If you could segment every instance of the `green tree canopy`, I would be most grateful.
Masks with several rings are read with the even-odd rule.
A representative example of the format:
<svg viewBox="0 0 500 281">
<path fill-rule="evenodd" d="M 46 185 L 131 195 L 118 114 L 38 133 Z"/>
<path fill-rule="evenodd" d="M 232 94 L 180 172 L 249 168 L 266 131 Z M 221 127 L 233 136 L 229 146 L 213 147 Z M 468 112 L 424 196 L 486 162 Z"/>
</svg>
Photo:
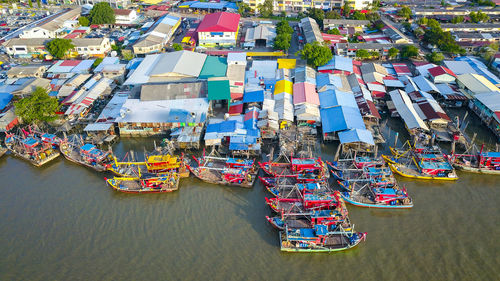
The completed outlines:
<svg viewBox="0 0 500 281">
<path fill-rule="evenodd" d="M 339 35 L 341 34 L 338 28 L 332 28 L 334 29 L 329 29 L 327 32 L 328 34 Z"/>
<path fill-rule="evenodd" d="M 75 47 L 72 43 L 71 39 L 67 39 L 57 38 L 52 40 L 47 43 L 46 47 L 50 54 L 56 58 L 63 58 L 69 50 L 73 49 Z"/>
<path fill-rule="evenodd" d="M 360 12 L 361 11 L 356 11 L 352 14 L 352 18 L 356 20 L 366 20 L 366 15 Z"/>
<path fill-rule="evenodd" d="M 321 28 L 323 25 L 323 21 L 325 17 L 324 11 L 321 9 L 315 8 L 309 9 L 308 16 L 314 19 L 318 24 Z"/>
<path fill-rule="evenodd" d="M 325 13 L 325 19 L 341 19 L 341 15 L 337 12 L 332 10 L 333 11 L 329 11 Z"/>
<path fill-rule="evenodd" d="M 405 58 L 417 57 L 419 53 L 419 49 L 416 46 L 412 45 L 404 45 L 401 51 L 401 55 L 404 59 Z"/>
<path fill-rule="evenodd" d="M 421 18 L 416 22 L 420 25 L 427 25 L 428 21 L 428 18 L 424 17 Z"/>
<path fill-rule="evenodd" d="M 443 61 L 444 59 L 444 55 L 442 53 L 438 52 L 432 52 L 426 56 L 427 60 L 433 63 L 439 63 Z"/>
<path fill-rule="evenodd" d="M 263 4 L 259 4 L 258 9 L 261 16 L 267 18 L 272 16 L 273 14 L 273 0 L 265 0 Z"/>
<path fill-rule="evenodd" d="M 115 14 L 109 3 L 105 2 L 100 2 L 96 4 L 95 4 L 90 12 L 89 16 L 91 24 L 114 24 L 115 22 Z"/>
<path fill-rule="evenodd" d="M 276 30 L 277 34 L 283 34 L 281 33 L 291 34 L 293 33 L 293 29 L 290 25 L 288 21 L 284 20 L 282 20 L 276 24 Z"/>
<path fill-rule="evenodd" d="M 247 16 L 249 15 L 251 11 L 251 7 L 246 3 L 242 2 L 238 2 L 237 7 L 238 5 L 238 13 L 242 16 Z"/>
<path fill-rule="evenodd" d="M 477 23 L 483 22 L 487 22 L 490 19 L 489 16 L 480 10 L 476 12 L 470 12 L 469 16 L 472 22 Z"/>
<path fill-rule="evenodd" d="M 397 57 L 398 53 L 399 55 L 399 50 L 396 48 L 393 47 L 389 49 L 388 54 L 389 57 L 393 58 Z"/>
<path fill-rule="evenodd" d="M 29 0 L 28 3 L 30 8 L 33 8 L 33 4 L 32 0 Z"/>
<path fill-rule="evenodd" d="M 95 59 L 94 63 L 93 63 L 92 67 L 95 68 L 103 61 L 103 58 L 99 58 Z"/>
<path fill-rule="evenodd" d="M 369 51 L 368 51 L 364 49 L 360 49 L 356 51 L 356 57 L 362 59 L 366 59 L 370 57 L 370 55 Z"/>
<path fill-rule="evenodd" d="M 86 27 L 90 25 L 90 22 L 88 18 L 84 16 L 80 16 L 78 19 L 79 24 L 82 26 Z"/>
<path fill-rule="evenodd" d="M 306 60 L 309 65 L 316 67 L 324 65 L 331 60 L 333 56 L 331 51 L 328 46 L 321 45 L 317 42 L 313 43 L 314 44 L 307 43 L 302 50 L 298 52 L 302 59 Z"/>
<path fill-rule="evenodd" d="M 463 23 L 465 20 L 464 16 L 458 15 L 460 16 L 453 17 L 451 21 L 451 23 L 456 24 Z"/>
<path fill-rule="evenodd" d="M 183 50 L 183 48 L 180 44 L 176 43 L 175 42 L 172 46 L 175 51 L 179 51 Z"/>
<path fill-rule="evenodd" d="M 56 112 L 60 109 L 60 105 L 56 99 L 49 96 L 47 90 L 38 86 L 33 93 L 29 96 L 18 101 L 15 105 L 15 110 L 16 114 L 22 118 L 23 122 L 28 124 L 32 123 L 45 122 L 50 122 L 56 120 L 57 118 Z"/>
<path fill-rule="evenodd" d="M 287 33 L 281 33 L 276 36 L 274 40 L 273 48 L 277 50 L 282 50 L 286 52 L 287 52 L 291 45 L 291 34 Z"/>
<path fill-rule="evenodd" d="M 344 17 L 349 17 L 352 10 L 351 6 L 349 5 L 347 1 L 344 4 L 342 11 L 343 10 Z"/>
<path fill-rule="evenodd" d="M 402 8 L 397 12 L 398 16 L 400 16 L 404 18 L 409 19 L 411 18 L 412 13 L 411 9 L 407 6 L 402 6 Z"/>
<path fill-rule="evenodd" d="M 379 20 L 380 20 L 380 15 L 376 12 L 370 12 L 366 14 L 366 19 L 373 23 Z"/>
</svg>

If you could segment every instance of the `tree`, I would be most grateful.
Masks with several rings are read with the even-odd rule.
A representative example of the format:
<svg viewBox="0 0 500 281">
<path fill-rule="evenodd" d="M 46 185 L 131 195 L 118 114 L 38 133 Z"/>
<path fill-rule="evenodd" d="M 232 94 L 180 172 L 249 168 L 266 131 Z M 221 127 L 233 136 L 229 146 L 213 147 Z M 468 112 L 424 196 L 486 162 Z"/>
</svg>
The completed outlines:
<svg viewBox="0 0 500 281">
<path fill-rule="evenodd" d="M 352 9 L 350 6 L 347 1 L 346 1 L 343 7 L 343 13 L 346 18 L 349 17 Z"/>
<path fill-rule="evenodd" d="M 316 21 L 321 28 L 323 25 L 323 20 L 325 16 L 323 9 L 313 8 L 309 10 L 308 15 L 310 17 L 316 20 Z"/>
<path fill-rule="evenodd" d="M 285 33 L 281 33 L 283 34 L 279 34 L 275 37 L 274 42 L 273 48 L 277 50 L 282 50 L 286 52 L 290 48 L 291 44 L 291 34 Z"/>
<path fill-rule="evenodd" d="M 422 28 L 418 28 L 413 31 L 415 32 L 413 32 L 416 37 L 419 37 L 425 34 L 424 30 Z"/>
<path fill-rule="evenodd" d="M 355 11 L 352 15 L 352 18 L 356 20 L 366 20 L 366 18 L 365 14 L 364 14 L 359 11 Z"/>
<path fill-rule="evenodd" d="M 428 19 L 427 22 L 427 27 L 432 29 L 433 28 L 437 28 L 441 29 L 440 23 L 437 20 L 433 19 Z"/>
<path fill-rule="evenodd" d="M 78 19 L 79 24 L 82 26 L 86 27 L 90 25 L 90 22 L 88 18 L 84 16 L 80 16 Z"/>
<path fill-rule="evenodd" d="M 115 14 L 109 3 L 105 2 L 100 2 L 96 4 L 95 4 L 91 11 L 90 12 L 89 16 L 91 24 L 99 25 L 102 24 L 114 24 L 115 22 Z"/>
<path fill-rule="evenodd" d="M 402 8 L 398 11 L 397 15 L 407 19 L 410 19 L 412 14 L 412 13 L 411 9 L 407 6 L 402 6 Z"/>
<path fill-rule="evenodd" d="M 329 34 L 338 35 L 340 35 L 340 32 L 338 28 L 332 28 L 334 29 L 330 29 L 326 32 Z"/>
<path fill-rule="evenodd" d="M 341 19 L 341 15 L 337 12 L 332 10 L 333 11 L 329 11 L 325 13 L 325 19 Z"/>
<path fill-rule="evenodd" d="M 39 0 L 37 0 L 37 4 L 38 8 L 41 8 L 41 1 Z"/>
<path fill-rule="evenodd" d="M 33 8 L 33 4 L 32 0 L 29 0 L 28 3 L 30 8 Z"/>
<path fill-rule="evenodd" d="M 369 51 L 370 57 L 375 58 L 376 58 L 380 57 L 380 53 L 377 51 L 371 51 L 370 53 Z"/>
<path fill-rule="evenodd" d="M 373 23 L 379 20 L 380 20 L 380 15 L 376 12 L 371 12 L 366 14 L 366 19 Z"/>
<path fill-rule="evenodd" d="M 366 59 L 370 57 L 370 53 L 366 50 L 364 49 L 360 49 L 356 51 L 356 57 L 362 59 Z"/>
<path fill-rule="evenodd" d="M 101 62 L 102 64 L 103 59 L 104 58 L 99 58 L 95 59 L 95 60 L 92 66 L 94 68 L 96 68 Z"/>
<path fill-rule="evenodd" d="M 423 17 L 421 18 L 416 22 L 420 25 L 427 25 L 428 21 L 429 20 L 425 17 Z"/>
<path fill-rule="evenodd" d="M 429 62 L 435 63 L 439 63 L 443 61 L 444 59 L 444 55 L 442 53 L 438 52 L 433 52 L 429 54 L 426 57 Z"/>
<path fill-rule="evenodd" d="M 391 47 L 393 48 L 390 48 L 388 52 L 388 56 L 391 58 L 396 58 L 399 53 L 399 50 L 397 48 Z"/>
<path fill-rule="evenodd" d="M 386 25 L 382 22 L 381 21 L 377 22 L 374 26 L 375 28 L 381 31 L 382 31 L 382 30 L 385 26 Z"/>
<path fill-rule="evenodd" d="M 246 3 L 242 2 L 238 2 L 237 7 L 238 5 L 238 13 L 242 16 L 246 16 L 250 13 L 251 9 L 251 7 Z"/>
<path fill-rule="evenodd" d="M 22 99 L 15 104 L 15 113 L 22 118 L 23 122 L 26 123 L 50 122 L 56 120 L 57 118 L 56 112 L 60 109 L 60 105 L 56 99 L 49 96 L 47 90 L 41 87 L 37 87 L 31 95 L 27 97 Z"/>
<path fill-rule="evenodd" d="M 317 42 L 312 44 L 308 42 L 303 48 L 303 49 L 298 52 L 302 59 L 306 60 L 308 64 L 314 67 L 317 67 L 325 64 L 332 59 L 333 55 L 329 47 L 327 46 L 321 45 Z"/>
<path fill-rule="evenodd" d="M 53 57 L 61 59 L 65 56 L 67 52 L 75 47 L 72 43 L 71 39 L 65 39 L 57 38 L 52 40 L 47 43 L 46 47 L 49 52 Z"/>
<path fill-rule="evenodd" d="M 451 21 L 451 23 L 455 24 L 462 23 L 466 20 L 465 19 L 464 16 L 460 16 L 462 15 L 454 17 L 453 17 Z"/>
<path fill-rule="evenodd" d="M 405 58 L 417 57 L 419 53 L 419 49 L 416 46 L 412 45 L 404 45 L 401 51 L 401 55 L 404 59 Z"/>
<path fill-rule="evenodd" d="M 290 25 L 288 21 L 284 20 L 282 20 L 276 24 L 276 30 L 277 34 L 283 34 L 281 33 L 291 34 L 293 33 L 293 29 Z"/>
<path fill-rule="evenodd" d="M 470 12 L 469 16 L 472 22 L 476 23 L 485 22 L 489 20 L 489 16 L 481 11 L 480 9 L 478 12 Z"/>
<path fill-rule="evenodd" d="M 180 44 L 176 43 L 174 43 L 173 46 L 172 46 L 175 51 L 179 51 L 183 50 L 183 48 Z"/>
<path fill-rule="evenodd" d="M 259 4 L 258 9 L 261 16 L 267 18 L 273 15 L 273 0 L 265 0 L 263 4 Z"/>
<path fill-rule="evenodd" d="M 131 50 L 129 49 L 126 49 L 122 50 L 122 58 L 125 60 L 129 61 L 133 59 L 134 57 L 134 56 Z"/>
</svg>

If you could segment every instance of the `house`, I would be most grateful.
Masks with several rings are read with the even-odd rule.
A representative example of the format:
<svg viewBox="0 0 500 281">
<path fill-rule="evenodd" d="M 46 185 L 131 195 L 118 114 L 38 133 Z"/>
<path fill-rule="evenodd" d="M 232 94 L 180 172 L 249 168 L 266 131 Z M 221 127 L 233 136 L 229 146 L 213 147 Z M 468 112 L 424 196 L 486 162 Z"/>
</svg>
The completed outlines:
<svg viewBox="0 0 500 281">
<path fill-rule="evenodd" d="M 79 5 L 85 5 L 92 4 L 92 5 L 100 2 L 104 2 L 109 3 L 112 8 L 114 8 L 118 9 L 118 8 L 122 9 L 128 7 L 131 3 L 131 1 L 127 0 L 78 0 L 75 2 Z M 152 1 L 150 0 L 148 1 L 143 1 L 146 2 Z"/>
<path fill-rule="evenodd" d="M 26 57 L 31 58 L 32 56 L 36 56 L 48 54 L 48 52 L 45 47 L 45 45 L 49 40 L 42 38 L 30 38 L 32 39 L 24 38 L 26 39 L 18 38 L 13 38 L 3 43 L 7 54 L 14 57 Z"/>
<path fill-rule="evenodd" d="M 465 94 L 469 95 L 470 98 L 478 94 L 484 93 L 495 92 L 500 92 L 500 89 L 490 82 L 484 76 L 476 74 L 462 74 L 457 76 L 457 83 L 460 89 L 462 89 Z"/>
<path fill-rule="evenodd" d="M 500 92 L 496 91 L 497 92 L 490 92 L 478 94 L 473 97 L 475 98 L 471 100 L 469 104 L 469 108 L 473 110 L 480 118 L 483 122 L 496 136 L 498 141 L 500 141 Z"/>
<path fill-rule="evenodd" d="M 392 44 L 370 43 L 337 43 L 334 48 L 335 54 L 343 56 L 351 57 L 351 58 L 356 56 L 356 51 L 362 49 L 366 50 L 370 52 L 374 51 L 378 52 L 382 56 L 387 56 L 389 50 L 393 47 L 400 49 L 404 44 Z"/>
<path fill-rule="evenodd" d="M 207 47 L 224 46 L 235 46 L 238 37 L 240 16 L 239 14 L 224 12 L 216 12 L 218 13 L 207 14 L 200 23 L 197 29 L 199 44 L 201 46 Z"/>
<path fill-rule="evenodd" d="M 130 24 L 137 20 L 137 14 L 135 10 L 133 9 L 114 9 L 115 15 L 115 24 L 121 24 L 125 25 Z"/>
<path fill-rule="evenodd" d="M 75 47 L 76 52 L 78 56 L 87 57 L 97 57 L 104 58 L 107 53 L 111 51 L 111 44 L 108 38 L 102 37 L 104 38 L 76 38 L 71 40 Z"/>
<path fill-rule="evenodd" d="M 176 128 L 191 127 L 203 127 L 207 117 L 207 113 L 209 109 L 209 102 L 207 98 L 195 98 L 193 99 L 159 100 L 143 101 L 136 99 L 127 99 L 120 110 L 123 114 L 116 118 L 116 123 L 118 124 L 120 135 L 139 136 L 149 136 L 153 135 L 164 134 Z"/>
<path fill-rule="evenodd" d="M 78 97 L 74 98 L 74 100 L 64 114 L 73 118 L 77 118 L 86 116 L 93 104 L 96 100 L 101 98 L 110 94 L 115 86 L 112 80 L 107 78 L 101 78 L 99 80 L 86 90 L 79 93 Z"/>
<path fill-rule="evenodd" d="M 274 25 L 266 24 L 259 24 L 258 26 L 249 28 L 246 30 L 244 42 L 243 47 L 248 49 L 258 47 L 272 47 L 274 40 L 276 36 L 276 29 Z"/>
<path fill-rule="evenodd" d="M 126 69 L 126 64 L 112 64 L 108 65 L 105 65 L 101 71 L 103 77 L 113 80 L 116 84 L 121 84 L 124 82 Z"/>
<path fill-rule="evenodd" d="M 76 20 L 80 15 L 82 10 L 80 6 L 72 9 L 66 9 L 52 16 L 50 16 L 41 21 L 33 27 L 28 29 L 23 30 L 21 34 L 19 34 L 19 38 L 56 38 L 67 34 L 61 31 L 64 29 L 64 23 L 67 21 Z"/>
<path fill-rule="evenodd" d="M 156 82 L 156 83 L 177 81 L 179 82 L 192 81 L 197 80 L 205 62 L 207 55 L 189 51 L 178 51 L 174 52 L 164 53 L 161 54 L 147 55 L 144 59 L 123 84 L 132 87 L 148 83 Z"/>
<path fill-rule="evenodd" d="M 7 74 L 8 78 L 18 78 L 33 77 L 42 78 L 47 69 L 47 67 L 43 65 L 32 65 L 24 66 L 21 65 L 13 67 L 7 71 Z"/>
<path fill-rule="evenodd" d="M 143 101 L 166 100 L 182 99 L 207 98 L 207 82 L 185 82 L 183 83 L 178 83 L 146 84 L 142 85 L 140 95 L 140 100 Z"/>
<path fill-rule="evenodd" d="M 238 98 L 243 96 L 244 90 L 245 78 L 245 74 L 247 62 L 246 57 L 246 53 L 228 53 L 227 62 L 227 66 L 226 77 L 228 78 L 230 85 L 230 92 L 232 97 L 236 97 Z"/>
<path fill-rule="evenodd" d="M 451 83 L 455 82 L 456 76 L 451 70 L 443 66 L 439 66 L 432 68 L 428 69 L 428 72 L 430 77 L 433 81 L 435 83 Z"/>
<path fill-rule="evenodd" d="M 388 75 L 386 68 L 379 64 L 370 62 L 371 63 L 363 63 L 360 68 L 364 82 L 366 83 L 370 83 L 374 82 L 383 83 L 383 78 Z"/>
<path fill-rule="evenodd" d="M 132 46 L 135 55 L 142 55 L 161 52 L 164 47 L 171 39 L 180 25 L 181 21 L 181 18 L 168 14 L 161 17 L 149 28 L 147 32 L 140 37 Z"/>
<path fill-rule="evenodd" d="M 323 39 L 319 26 L 315 20 L 309 17 L 307 17 L 300 20 L 300 25 L 302 28 L 306 43 L 310 43 L 317 42 L 322 43 Z"/>
<path fill-rule="evenodd" d="M 362 27 L 368 26 L 371 22 L 367 20 L 361 20 L 341 19 L 324 19 L 323 22 L 324 29 L 327 30 L 337 28 L 347 28 L 352 27 L 358 29 L 362 29 Z"/>
<path fill-rule="evenodd" d="M 16 90 L 12 91 L 12 95 L 17 96 L 24 97 L 28 96 L 39 87 L 48 90 L 50 90 L 50 80 L 42 78 L 24 78 L 17 81 L 19 86 Z"/>
<path fill-rule="evenodd" d="M 478 24 L 474 23 L 461 23 L 459 24 L 441 24 L 441 28 L 445 31 L 456 31 L 477 32 L 491 32 L 500 31 L 500 24 L 498 23 L 482 23 Z"/>
<path fill-rule="evenodd" d="M 207 57 L 204 64 L 202 69 L 199 75 L 199 79 L 206 79 L 214 77 L 225 77 L 227 72 L 228 65 L 227 64 L 227 59 L 223 57 L 209 56 L 207 56 Z"/>
</svg>

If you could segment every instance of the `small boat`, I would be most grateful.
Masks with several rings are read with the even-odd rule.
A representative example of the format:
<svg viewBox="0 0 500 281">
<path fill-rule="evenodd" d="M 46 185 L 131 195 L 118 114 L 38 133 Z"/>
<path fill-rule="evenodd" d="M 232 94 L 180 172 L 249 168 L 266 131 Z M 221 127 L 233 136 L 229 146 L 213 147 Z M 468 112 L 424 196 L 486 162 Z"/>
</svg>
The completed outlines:
<svg viewBox="0 0 500 281">
<path fill-rule="evenodd" d="M 93 169 L 99 172 L 103 172 L 109 169 L 113 162 L 113 154 L 109 151 L 105 151 L 98 149 L 95 145 L 88 143 L 84 144 L 82 140 L 75 136 L 71 138 L 63 140 L 60 144 L 59 148 L 61 152 L 66 159 L 70 161 Z"/>
<path fill-rule="evenodd" d="M 302 180 L 307 181 L 314 181 L 318 179 L 324 179 L 329 178 L 328 168 L 323 161 L 319 158 L 295 158 L 291 157 L 290 163 L 272 162 L 270 161 L 261 163 L 259 161 L 259 166 L 263 169 L 265 173 L 271 176 L 276 177 L 295 177 Z"/>
<path fill-rule="evenodd" d="M 454 167 L 460 170 L 468 172 L 489 174 L 496 175 L 500 175 L 500 152 L 483 152 L 484 144 L 478 154 L 454 154 L 448 157 L 452 163 Z"/>
<path fill-rule="evenodd" d="M 354 183 L 351 191 L 341 193 L 342 198 L 346 202 L 359 207 L 379 208 L 394 209 L 405 209 L 412 208 L 413 204 L 412 200 L 405 189 L 400 189 L 396 186 L 376 187 L 369 183 L 362 184 L 358 183 Z"/>
<path fill-rule="evenodd" d="M 258 168 L 255 167 L 255 161 L 252 159 L 248 159 L 224 157 L 208 156 L 203 155 L 200 159 L 193 156 L 194 162 L 186 162 L 186 166 L 191 173 L 200 180 L 210 183 L 231 186 L 237 186 L 251 188 L 254 184 L 257 178 Z"/>
<path fill-rule="evenodd" d="M 6 148 L 12 152 L 16 156 L 28 161 L 35 166 L 39 167 L 57 158 L 60 154 L 58 150 L 53 148 L 51 144 L 43 142 L 40 138 L 34 135 L 32 136 L 24 136 L 20 134 L 15 134 L 7 133 L 5 141 Z"/>
<path fill-rule="evenodd" d="M 109 186 L 118 191 L 128 193 L 157 193 L 172 192 L 178 190 L 179 186 L 179 175 L 173 172 L 168 172 L 170 173 L 156 175 L 152 177 L 145 178 L 141 177 L 116 177 L 108 179 L 106 177 L 105 180 Z"/>
<path fill-rule="evenodd" d="M 177 173 L 182 178 L 189 177 L 189 172 L 182 157 L 179 157 L 168 154 L 164 154 L 160 155 L 146 155 L 145 161 L 141 162 L 137 162 L 133 161 L 129 162 L 118 162 L 115 156 L 112 164 L 109 168 L 110 171 L 117 175 L 125 177 L 133 175 L 137 173 L 137 169 L 139 168 L 144 171 L 155 174 L 160 173 L 164 173 L 173 171 Z"/>
<path fill-rule="evenodd" d="M 355 232 L 351 231 L 346 231 L 339 227 L 339 229 L 335 231 L 329 231 L 327 225 L 315 225 L 314 228 L 287 228 L 280 232 L 280 239 L 281 251 L 292 252 L 331 252 L 347 250 L 357 246 L 362 241 L 366 239 L 366 233 Z"/>
<path fill-rule="evenodd" d="M 318 224 L 331 225 L 335 225 L 342 224 L 343 229 L 350 229 L 350 223 L 348 217 L 338 210 L 314 210 L 314 211 L 294 213 L 282 213 L 282 215 L 272 217 L 266 216 L 266 218 L 270 224 L 274 227 L 279 230 L 284 230 L 286 226 L 293 228 L 312 228 Z"/>
<path fill-rule="evenodd" d="M 454 169 L 449 169 L 447 164 L 445 167 L 433 166 L 434 168 L 435 174 L 427 174 L 421 171 L 418 166 L 412 161 L 401 162 L 401 159 L 397 159 L 384 155 L 382 156 L 387 163 L 390 168 L 394 173 L 404 177 L 417 179 L 428 180 L 445 180 L 449 181 L 453 180 L 457 180 L 458 178 Z M 431 168 L 430 165 L 426 167 Z"/>
</svg>

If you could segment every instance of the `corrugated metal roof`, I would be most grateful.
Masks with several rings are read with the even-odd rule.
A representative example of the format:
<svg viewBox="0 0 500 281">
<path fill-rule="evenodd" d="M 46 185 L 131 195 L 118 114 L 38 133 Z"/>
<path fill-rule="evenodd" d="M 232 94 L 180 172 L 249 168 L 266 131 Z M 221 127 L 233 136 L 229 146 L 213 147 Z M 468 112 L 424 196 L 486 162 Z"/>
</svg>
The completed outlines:
<svg viewBox="0 0 500 281">
<path fill-rule="evenodd" d="M 328 133 L 341 131 L 351 129 L 366 129 L 361 115 L 358 108 L 349 107 L 345 106 L 339 106 L 335 107 L 323 108 L 320 111 L 321 115 L 322 127 L 323 133 Z"/>
<path fill-rule="evenodd" d="M 413 80 L 418 87 L 421 91 L 430 92 L 435 91 L 433 92 L 439 93 L 439 89 L 435 87 L 434 83 L 431 82 L 426 78 L 422 75 L 418 75 L 420 76 L 413 77 Z"/>
<path fill-rule="evenodd" d="M 239 25 L 240 15 L 238 14 L 223 12 L 216 12 L 218 13 L 207 14 L 203 19 L 199 25 L 197 31 L 200 32 L 237 32 Z"/>
<path fill-rule="evenodd" d="M 406 124 L 409 129 L 415 129 L 419 128 L 428 131 L 428 128 L 424 121 L 420 118 L 406 92 L 399 90 L 396 90 L 389 92 L 393 103 L 397 111 Z"/>
<path fill-rule="evenodd" d="M 222 77 L 226 76 L 227 68 L 227 61 L 225 58 L 221 57 L 211 56 L 207 56 L 204 64 L 199 76 L 200 79 L 206 79 L 212 77 Z"/>
<path fill-rule="evenodd" d="M 318 94 L 315 89 L 315 85 L 310 83 L 304 82 L 300 82 L 302 83 L 295 83 L 293 86 L 293 102 L 295 105 L 303 103 L 308 103 L 318 105 L 320 104 Z"/>
<path fill-rule="evenodd" d="M 168 76 L 174 74 L 194 77 L 198 77 L 206 59 L 207 55 L 199 53 L 188 51 L 183 50 L 169 53 L 160 54 L 158 60 L 152 69 L 149 75 L 152 76 Z"/>
<path fill-rule="evenodd" d="M 484 93 L 475 95 L 474 98 L 481 102 L 483 104 L 489 109 L 493 112 L 497 112 L 500 111 L 500 92 L 490 92 L 488 93 Z"/>
<path fill-rule="evenodd" d="M 500 91 L 500 89 L 494 85 L 482 75 L 474 74 L 470 74 L 466 73 L 468 74 L 462 74 L 457 76 L 457 80 L 468 89 L 474 93 L 474 94 L 492 92 Z"/>
<path fill-rule="evenodd" d="M 343 131 L 338 133 L 339 139 L 342 144 L 347 143 L 352 143 L 361 142 L 366 143 L 371 145 L 375 145 L 372 133 L 368 130 L 364 129 L 352 129 L 347 131 Z"/>
<path fill-rule="evenodd" d="M 320 106 L 321 108 L 325 108 L 337 106 L 346 106 L 356 108 L 358 107 L 357 103 L 353 94 L 352 93 L 344 92 L 337 90 L 326 90 L 328 91 L 320 92 L 319 94 Z"/>
<path fill-rule="evenodd" d="M 231 94 L 230 90 L 229 81 L 227 80 L 216 80 L 212 81 L 208 81 L 207 83 L 208 87 L 208 99 L 211 100 L 230 100 L 231 98 Z"/>
</svg>

